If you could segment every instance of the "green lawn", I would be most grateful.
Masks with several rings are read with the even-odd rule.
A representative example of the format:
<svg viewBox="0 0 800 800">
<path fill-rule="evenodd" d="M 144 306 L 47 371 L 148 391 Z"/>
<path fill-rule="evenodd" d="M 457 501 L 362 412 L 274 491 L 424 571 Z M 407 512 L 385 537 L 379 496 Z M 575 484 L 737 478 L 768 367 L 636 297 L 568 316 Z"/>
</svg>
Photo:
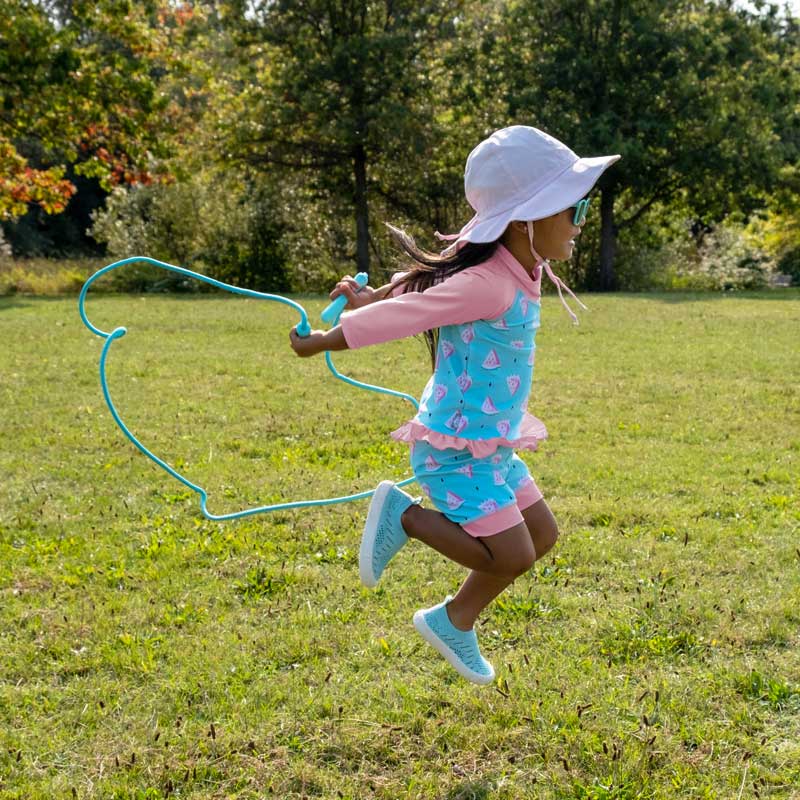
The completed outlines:
<svg viewBox="0 0 800 800">
<path fill-rule="evenodd" d="M 96 368 L 102 342 L 81 325 L 74 299 L 0 298 L 0 798 L 448 798 L 800 798 L 800 291 L 757 294 L 592 296 L 576 330 L 552 296 L 546 297 L 531 409 L 549 425 L 550 441 L 526 459 L 560 522 L 563 537 L 554 551 L 488 609 L 477 632 L 498 673 L 497 685 L 481 688 L 463 682 L 415 633 L 410 617 L 457 587 L 463 570 L 414 542 L 398 556 L 375 592 L 358 583 L 357 552 L 367 501 L 212 524 L 200 515 L 197 497 L 141 456 L 114 425 L 101 397 Z M 121 414 L 149 447 L 207 489 L 215 514 L 268 502 L 347 493 L 407 475 L 407 452 L 387 436 L 411 411 L 402 401 L 363 393 L 330 379 L 322 359 L 300 361 L 288 349 L 289 308 L 237 298 L 98 295 L 88 301 L 89 318 L 104 329 L 125 325 L 130 333 L 111 348 L 108 378 Z M 344 372 L 418 394 L 428 377 L 425 347 L 413 339 L 337 357 Z M 307 301 L 315 316 L 323 301 Z"/>
</svg>

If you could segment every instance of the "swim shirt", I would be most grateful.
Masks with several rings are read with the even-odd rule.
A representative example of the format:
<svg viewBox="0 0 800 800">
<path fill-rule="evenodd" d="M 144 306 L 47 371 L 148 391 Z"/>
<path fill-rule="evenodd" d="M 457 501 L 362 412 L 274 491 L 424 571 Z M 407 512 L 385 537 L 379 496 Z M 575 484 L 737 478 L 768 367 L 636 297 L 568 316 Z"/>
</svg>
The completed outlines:
<svg viewBox="0 0 800 800">
<path fill-rule="evenodd" d="M 464 270 L 420 293 L 410 292 L 378 301 L 343 315 L 341 324 L 348 347 L 354 349 L 414 335 L 436 327 L 440 328 L 434 371 L 423 392 L 416 416 L 392 434 L 395 439 L 408 442 L 422 440 L 439 449 L 466 449 L 479 458 L 493 453 L 499 445 L 534 450 L 547 433 L 542 422 L 527 412 L 535 357 L 535 335 L 539 326 L 541 270 L 535 280 L 502 244 L 486 262 Z"/>
</svg>

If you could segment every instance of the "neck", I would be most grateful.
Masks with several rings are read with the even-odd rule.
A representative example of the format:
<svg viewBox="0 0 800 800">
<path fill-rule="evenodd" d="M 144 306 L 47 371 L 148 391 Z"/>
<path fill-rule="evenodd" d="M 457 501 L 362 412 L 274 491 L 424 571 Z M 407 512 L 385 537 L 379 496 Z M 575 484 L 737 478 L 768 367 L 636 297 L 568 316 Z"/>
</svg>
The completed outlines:
<svg viewBox="0 0 800 800">
<path fill-rule="evenodd" d="M 529 241 L 526 233 L 521 233 L 509 225 L 501 239 L 501 242 L 512 255 L 523 267 L 529 275 L 533 276 L 534 269 L 536 265 L 536 260 L 531 252 Z"/>
</svg>

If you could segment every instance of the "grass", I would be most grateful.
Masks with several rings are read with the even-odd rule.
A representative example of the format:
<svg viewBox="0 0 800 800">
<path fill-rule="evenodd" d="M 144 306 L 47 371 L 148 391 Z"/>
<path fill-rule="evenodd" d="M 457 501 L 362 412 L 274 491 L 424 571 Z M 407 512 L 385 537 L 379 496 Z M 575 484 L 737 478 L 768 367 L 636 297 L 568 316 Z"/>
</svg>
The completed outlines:
<svg viewBox="0 0 800 800">
<path fill-rule="evenodd" d="M 592 310 L 575 330 L 552 297 L 546 298 L 531 408 L 547 423 L 552 437 L 539 453 L 524 455 L 562 526 L 557 549 L 486 611 L 477 632 L 499 675 L 496 684 L 482 689 L 465 683 L 419 639 L 410 622 L 414 609 L 437 602 L 462 579 L 463 570 L 413 543 L 399 555 L 375 592 L 359 586 L 356 555 L 367 502 L 267 515 L 219 525 L 201 518 L 196 496 L 139 455 L 114 425 L 102 401 L 96 373 L 101 341 L 81 326 L 73 299 L 0 298 L 0 771 L 0 798 L 69 798 L 481 798 L 800 798 L 800 392 L 800 292 L 778 294 L 601 296 L 585 298 Z M 217 513 L 273 501 L 349 493 L 407 473 L 406 452 L 386 435 L 410 414 L 401 401 L 364 394 L 328 378 L 323 360 L 295 360 L 286 343 L 294 315 L 286 308 L 230 297 L 101 296 L 89 298 L 89 317 L 106 331 L 122 323 L 130 332 L 110 350 L 109 385 L 124 419 L 149 447 L 209 490 L 209 507 Z M 337 357 L 343 372 L 418 394 L 427 377 L 424 345 L 410 340 Z M 305 300 L 314 315 L 323 301 Z"/>
</svg>

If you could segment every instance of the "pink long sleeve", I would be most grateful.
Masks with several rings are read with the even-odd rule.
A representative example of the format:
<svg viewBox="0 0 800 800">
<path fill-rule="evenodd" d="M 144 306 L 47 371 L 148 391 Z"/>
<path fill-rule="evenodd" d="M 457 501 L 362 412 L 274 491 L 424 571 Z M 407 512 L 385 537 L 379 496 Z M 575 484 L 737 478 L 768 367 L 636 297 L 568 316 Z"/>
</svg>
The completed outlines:
<svg viewBox="0 0 800 800">
<path fill-rule="evenodd" d="M 493 280 L 493 269 L 487 264 L 465 269 L 422 293 L 412 292 L 385 299 L 348 313 L 342 317 L 341 324 L 348 347 L 353 349 L 408 337 L 434 328 L 465 323 L 480 319 L 492 319 L 503 313 L 513 301 L 514 289 L 507 281 Z"/>
</svg>

